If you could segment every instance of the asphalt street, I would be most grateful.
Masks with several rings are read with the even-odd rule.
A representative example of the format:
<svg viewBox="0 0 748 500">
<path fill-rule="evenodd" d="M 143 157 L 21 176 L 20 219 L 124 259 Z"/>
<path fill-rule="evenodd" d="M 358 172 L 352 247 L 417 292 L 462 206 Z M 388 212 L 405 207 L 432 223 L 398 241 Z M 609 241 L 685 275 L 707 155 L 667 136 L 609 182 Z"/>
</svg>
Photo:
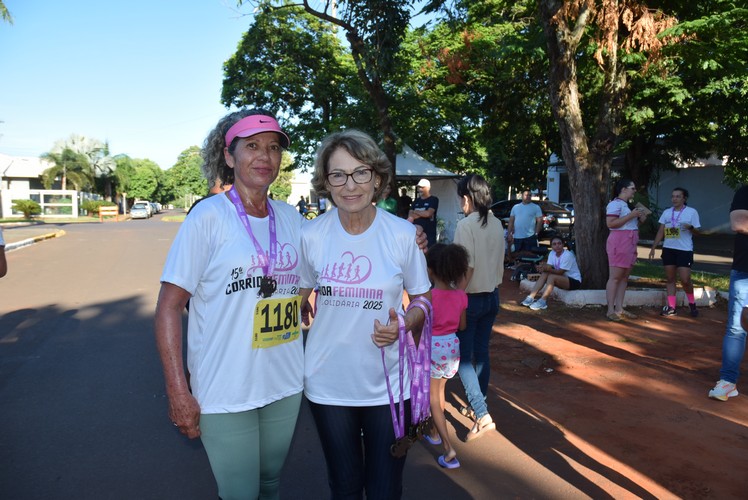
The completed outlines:
<svg viewBox="0 0 748 500">
<path fill-rule="evenodd" d="M 59 225 L 48 228 L 65 234 L 8 252 L 9 274 L 0 281 L 0 405 L 3 423 L 0 435 L 0 499 L 217 499 L 216 487 L 200 440 L 190 441 L 178 434 L 169 421 L 160 365 L 154 344 L 152 323 L 162 265 L 179 223 L 162 222 L 159 216 L 149 220 Z M 534 465 L 532 484 L 511 466 L 495 463 L 511 458 L 497 446 L 501 436 L 497 433 L 461 449 L 462 469 L 443 471 L 435 462 L 441 450 L 418 443 L 409 453 L 403 499 L 437 495 L 454 499 L 493 498 L 498 484 L 508 496 L 551 490 L 571 494 L 578 490 L 550 472 Z M 304 402 L 282 480 L 281 498 L 323 499 L 329 497 L 324 460 L 312 419 Z M 455 427 L 465 434 L 468 423 L 455 420 Z M 6 229 L 6 240 L 18 240 L 20 236 Z"/>
<path fill-rule="evenodd" d="M 160 221 L 160 216 L 148 220 L 58 225 L 49 228 L 64 234 L 8 252 L 9 274 L 0 281 L 0 414 L 3 422 L 0 437 L 0 499 L 217 499 L 216 487 L 202 445 L 178 434 L 168 419 L 161 370 L 154 343 L 152 324 L 162 265 L 179 224 Z M 552 467 L 534 458 L 499 431 L 470 444 L 461 442 L 470 423 L 450 406 L 448 420 L 459 438 L 456 444 L 462 468 L 448 471 L 435 464 L 441 449 L 420 442 L 411 449 L 406 467 L 403 498 L 584 498 L 604 496 L 614 484 L 602 477 L 595 485 L 571 472 L 565 463 Z M 311 417 L 304 403 L 282 479 L 281 496 L 285 499 L 321 499 L 329 497 L 323 456 Z M 529 437 L 543 435 L 540 422 L 515 430 Z M 459 381 L 448 384 L 449 399 L 461 398 Z M 5 229 L 6 242 L 20 239 L 19 229 Z M 491 399 L 492 407 L 506 407 L 508 403 Z"/>
</svg>

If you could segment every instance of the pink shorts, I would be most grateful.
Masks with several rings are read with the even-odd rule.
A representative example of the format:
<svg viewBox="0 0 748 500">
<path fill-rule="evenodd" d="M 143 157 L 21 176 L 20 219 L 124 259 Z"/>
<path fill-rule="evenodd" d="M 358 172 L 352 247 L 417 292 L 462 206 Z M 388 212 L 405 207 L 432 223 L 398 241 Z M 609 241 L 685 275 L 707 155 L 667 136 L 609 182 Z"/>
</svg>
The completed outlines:
<svg viewBox="0 0 748 500">
<path fill-rule="evenodd" d="M 638 230 L 611 230 L 607 240 L 606 247 L 609 265 L 610 267 L 629 268 L 633 267 L 637 258 L 637 245 L 639 238 Z"/>
<path fill-rule="evenodd" d="M 453 332 L 452 334 L 433 336 L 431 340 L 431 367 L 430 376 L 435 379 L 444 378 L 452 378 L 458 371 L 460 359 L 460 351 L 459 340 Z"/>
</svg>

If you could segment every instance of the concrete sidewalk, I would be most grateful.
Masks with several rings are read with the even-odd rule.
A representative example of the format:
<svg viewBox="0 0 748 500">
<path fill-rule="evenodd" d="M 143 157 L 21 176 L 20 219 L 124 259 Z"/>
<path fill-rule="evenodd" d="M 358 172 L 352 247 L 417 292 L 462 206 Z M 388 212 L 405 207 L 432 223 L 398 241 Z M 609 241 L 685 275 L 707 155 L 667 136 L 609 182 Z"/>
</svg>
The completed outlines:
<svg viewBox="0 0 748 500">
<path fill-rule="evenodd" d="M 698 271 L 729 275 L 732 261 L 734 234 L 714 234 L 712 235 L 699 235 L 694 240 L 695 250 L 693 270 Z M 61 236 L 65 234 L 63 227 L 70 223 L 37 222 L 39 223 L 23 223 L 1 224 L 6 245 L 6 252 L 11 251 L 47 239 Z M 639 259 L 647 260 L 652 241 L 641 240 L 638 249 Z M 658 261 L 662 250 L 658 248 L 656 254 Z"/>
<path fill-rule="evenodd" d="M 61 227 L 65 224 L 43 223 L 14 223 L 10 224 L 2 224 L 3 237 L 5 241 L 6 253 L 47 239 L 63 236 L 65 232 Z"/>
</svg>

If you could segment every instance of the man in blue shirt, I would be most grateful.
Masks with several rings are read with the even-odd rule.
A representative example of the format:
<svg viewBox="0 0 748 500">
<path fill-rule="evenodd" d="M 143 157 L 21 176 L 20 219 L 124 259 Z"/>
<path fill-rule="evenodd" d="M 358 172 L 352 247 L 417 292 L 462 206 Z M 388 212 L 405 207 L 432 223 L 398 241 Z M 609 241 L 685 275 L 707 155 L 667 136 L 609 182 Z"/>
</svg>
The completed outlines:
<svg viewBox="0 0 748 500">
<path fill-rule="evenodd" d="M 538 205 L 531 202 L 531 193 L 528 191 L 523 191 L 522 196 L 522 202 L 512 207 L 508 224 L 507 241 L 509 245 L 514 244 L 513 252 L 528 251 L 538 246 L 538 235 L 542 226 L 542 211 Z"/>
</svg>

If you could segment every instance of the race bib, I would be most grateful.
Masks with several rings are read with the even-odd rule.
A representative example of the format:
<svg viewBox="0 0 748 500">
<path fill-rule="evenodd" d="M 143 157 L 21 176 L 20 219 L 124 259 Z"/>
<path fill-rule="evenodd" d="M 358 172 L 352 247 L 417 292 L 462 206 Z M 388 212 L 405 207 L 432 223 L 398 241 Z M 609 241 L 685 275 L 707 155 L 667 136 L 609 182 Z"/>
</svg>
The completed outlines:
<svg viewBox="0 0 748 500">
<path fill-rule="evenodd" d="M 668 228 L 666 226 L 665 231 L 665 238 L 667 239 L 680 238 L 680 227 L 676 227 Z"/>
<path fill-rule="evenodd" d="M 252 348 L 269 348 L 296 340 L 300 334 L 300 309 L 301 297 L 297 295 L 292 297 L 263 299 L 258 302 L 255 308 L 252 336 Z"/>
</svg>

